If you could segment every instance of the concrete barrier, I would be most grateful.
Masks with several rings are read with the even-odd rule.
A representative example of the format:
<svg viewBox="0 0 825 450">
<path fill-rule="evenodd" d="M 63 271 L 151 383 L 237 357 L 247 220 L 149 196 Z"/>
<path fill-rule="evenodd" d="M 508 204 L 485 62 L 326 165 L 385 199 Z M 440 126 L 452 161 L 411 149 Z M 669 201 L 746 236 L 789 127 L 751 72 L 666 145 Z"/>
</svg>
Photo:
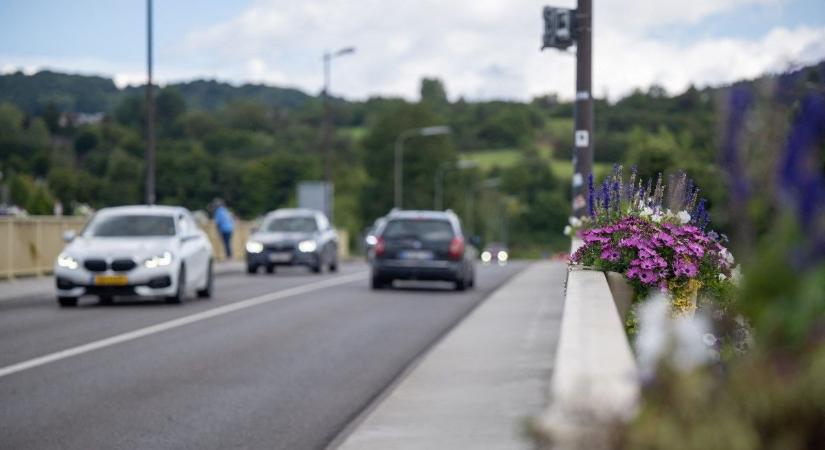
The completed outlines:
<svg viewBox="0 0 825 450">
<path fill-rule="evenodd" d="M 24 276 L 39 276 L 51 273 L 55 259 L 64 247 L 63 235 L 66 230 L 80 231 L 86 224 L 87 218 L 79 217 L 34 216 L 25 218 L 11 217 L 0 217 L 0 278 L 9 279 Z M 249 221 L 236 221 L 232 240 L 233 258 L 239 261 L 243 260 L 245 253 L 244 247 L 254 225 Z M 225 260 L 223 244 L 213 223 L 209 222 L 203 227 L 213 246 L 216 260 L 221 261 Z M 349 256 L 349 241 L 347 232 L 339 229 L 339 256 L 344 259 Z"/>
<path fill-rule="evenodd" d="M 568 274 L 559 343 L 550 388 L 550 407 L 537 422 L 543 437 L 547 438 L 547 448 L 560 449 L 611 449 L 612 430 L 617 423 L 632 419 L 635 415 L 640 390 L 637 366 L 621 319 L 604 273 L 571 267 Z M 582 244 L 577 240 L 573 245 L 573 252 Z"/>
</svg>

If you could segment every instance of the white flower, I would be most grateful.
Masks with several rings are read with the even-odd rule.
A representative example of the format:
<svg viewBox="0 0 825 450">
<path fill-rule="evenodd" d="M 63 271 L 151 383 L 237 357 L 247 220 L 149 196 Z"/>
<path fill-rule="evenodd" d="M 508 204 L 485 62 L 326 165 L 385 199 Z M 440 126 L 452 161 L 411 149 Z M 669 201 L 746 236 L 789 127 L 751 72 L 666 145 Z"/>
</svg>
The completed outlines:
<svg viewBox="0 0 825 450">
<path fill-rule="evenodd" d="M 670 302 L 666 296 L 660 293 L 639 305 L 639 330 L 636 342 L 637 353 L 640 372 L 643 378 L 650 379 L 655 375 L 657 367 L 662 362 L 682 372 L 688 372 L 708 362 L 714 357 L 714 353 L 707 345 L 712 340 L 715 345 L 715 337 L 709 331 L 708 319 L 698 314 L 694 318 L 684 317 L 672 318 Z"/>
<path fill-rule="evenodd" d="M 725 281 L 728 277 L 723 273 L 719 273 L 718 276 L 719 281 Z"/>
<path fill-rule="evenodd" d="M 582 221 L 579 218 L 572 216 L 570 217 L 569 218 L 569 224 L 573 227 L 578 227 L 582 225 Z"/>
<path fill-rule="evenodd" d="M 657 213 L 652 216 L 651 219 L 652 221 L 656 223 L 660 223 L 663 217 L 663 215 L 662 214 L 657 212 Z"/>
<path fill-rule="evenodd" d="M 653 215 L 653 210 L 649 207 L 645 206 L 640 213 L 640 216 L 643 217 L 647 217 Z"/>
<path fill-rule="evenodd" d="M 725 260 L 728 266 L 732 266 L 735 262 L 734 258 L 732 254 L 728 249 L 724 248 L 721 252 L 721 255 Z"/>
<path fill-rule="evenodd" d="M 686 211 L 681 211 L 676 214 L 676 216 L 679 220 L 681 224 L 686 224 L 690 221 L 691 217 L 689 213 Z"/>
<path fill-rule="evenodd" d="M 572 228 L 570 225 L 566 225 L 564 229 L 564 235 L 569 236 L 572 234 Z"/>
<path fill-rule="evenodd" d="M 709 333 L 705 333 L 702 337 L 703 342 L 706 346 L 710 347 L 714 345 L 717 341 L 717 339 L 713 334 Z"/>
<path fill-rule="evenodd" d="M 740 284 L 742 276 L 741 273 L 741 269 L 739 265 L 737 265 L 732 269 L 731 274 L 731 281 L 732 281 L 734 285 L 738 286 Z"/>
</svg>

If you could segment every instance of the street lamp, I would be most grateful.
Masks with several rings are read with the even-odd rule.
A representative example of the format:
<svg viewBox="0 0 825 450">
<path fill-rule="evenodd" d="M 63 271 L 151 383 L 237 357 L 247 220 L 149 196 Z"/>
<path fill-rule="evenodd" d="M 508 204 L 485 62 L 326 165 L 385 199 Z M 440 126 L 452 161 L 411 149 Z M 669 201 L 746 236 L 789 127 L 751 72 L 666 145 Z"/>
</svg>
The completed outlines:
<svg viewBox="0 0 825 450">
<path fill-rule="evenodd" d="M 337 57 L 355 53 L 355 47 L 345 47 L 331 53 L 327 51 L 323 54 L 324 74 L 324 85 L 322 93 L 323 111 L 323 123 L 322 148 L 324 155 L 324 179 L 325 183 L 324 190 L 324 207 L 328 210 L 324 212 L 332 219 L 333 215 L 332 206 L 330 203 L 330 185 L 332 177 L 332 156 L 331 149 L 332 127 L 331 107 L 329 100 L 329 94 L 331 74 L 331 63 L 332 59 Z"/>
<path fill-rule="evenodd" d="M 477 167 L 477 162 L 472 160 L 458 160 L 457 162 L 449 161 L 441 163 L 437 169 L 434 182 L 434 210 L 441 210 L 443 207 L 443 194 L 444 176 L 445 172 L 451 169 L 462 170 Z"/>
<path fill-rule="evenodd" d="M 395 178 L 394 188 L 395 192 L 394 207 L 400 209 L 402 208 L 403 190 L 403 144 L 406 139 L 412 137 L 419 136 L 423 137 L 449 134 L 452 130 L 447 126 L 433 126 L 428 127 L 409 129 L 404 131 L 397 137 L 395 145 L 395 168 L 394 172 Z"/>
</svg>

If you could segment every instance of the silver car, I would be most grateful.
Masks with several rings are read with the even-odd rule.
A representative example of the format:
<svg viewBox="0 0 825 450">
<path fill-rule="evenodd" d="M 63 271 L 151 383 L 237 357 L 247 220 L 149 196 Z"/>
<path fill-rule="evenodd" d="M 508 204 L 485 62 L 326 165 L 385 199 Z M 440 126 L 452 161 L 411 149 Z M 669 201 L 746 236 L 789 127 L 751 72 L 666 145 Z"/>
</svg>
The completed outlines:
<svg viewBox="0 0 825 450">
<path fill-rule="evenodd" d="M 188 292 L 195 290 L 199 297 L 208 298 L 213 294 L 213 249 L 206 235 L 196 224 L 190 212 L 182 207 L 140 205 L 105 208 L 95 214 L 79 235 L 71 231 L 64 235 L 67 245 L 57 259 L 54 268 L 58 301 L 61 306 L 75 306 L 82 295 L 97 295 L 102 303 L 110 302 L 117 296 L 165 297 L 168 302 L 180 303 Z"/>
<path fill-rule="evenodd" d="M 324 214 L 317 211 L 306 209 L 279 209 L 266 215 L 261 224 L 250 237 L 246 244 L 247 272 L 254 275 L 262 266 L 269 273 L 275 272 L 277 266 L 307 266 L 315 273 L 319 273 L 327 266 L 331 272 L 338 269 L 338 235 Z"/>
</svg>

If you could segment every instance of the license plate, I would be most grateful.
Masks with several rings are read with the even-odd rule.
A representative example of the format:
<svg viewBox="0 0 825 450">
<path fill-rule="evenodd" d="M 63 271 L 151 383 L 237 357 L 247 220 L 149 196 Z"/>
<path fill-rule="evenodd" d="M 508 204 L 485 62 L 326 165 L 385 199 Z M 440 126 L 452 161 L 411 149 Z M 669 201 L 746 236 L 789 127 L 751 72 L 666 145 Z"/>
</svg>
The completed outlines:
<svg viewBox="0 0 825 450">
<path fill-rule="evenodd" d="M 269 261 L 272 262 L 287 262 L 291 260 L 292 259 L 292 255 L 291 253 L 283 252 L 277 252 L 275 253 L 270 253 L 269 256 Z"/>
<path fill-rule="evenodd" d="M 99 275 L 94 277 L 94 284 L 98 286 L 123 286 L 128 284 L 128 277 L 124 275 Z"/>
<path fill-rule="evenodd" d="M 401 259 L 414 260 L 429 260 L 433 258 L 433 252 L 429 251 L 403 251 L 399 254 Z"/>
</svg>

